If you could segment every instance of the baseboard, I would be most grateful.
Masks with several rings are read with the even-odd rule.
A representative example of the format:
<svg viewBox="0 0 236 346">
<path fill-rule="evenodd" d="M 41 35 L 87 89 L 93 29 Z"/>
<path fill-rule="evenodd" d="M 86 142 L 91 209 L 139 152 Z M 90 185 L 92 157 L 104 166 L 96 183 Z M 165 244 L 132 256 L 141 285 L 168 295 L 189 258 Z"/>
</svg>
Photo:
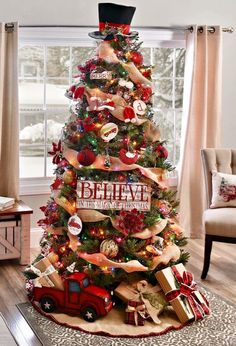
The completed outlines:
<svg viewBox="0 0 236 346">
<path fill-rule="evenodd" d="M 42 228 L 38 227 L 34 228 L 31 228 L 30 247 L 33 248 L 37 248 L 39 247 L 39 243 L 43 235 L 44 230 Z"/>
</svg>

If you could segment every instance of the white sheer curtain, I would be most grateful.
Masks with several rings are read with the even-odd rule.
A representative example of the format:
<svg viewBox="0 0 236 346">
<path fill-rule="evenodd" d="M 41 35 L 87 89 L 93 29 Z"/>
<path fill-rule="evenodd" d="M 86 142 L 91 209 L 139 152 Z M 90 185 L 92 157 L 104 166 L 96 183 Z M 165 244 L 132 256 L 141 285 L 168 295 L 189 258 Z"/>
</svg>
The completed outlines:
<svg viewBox="0 0 236 346">
<path fill-rule="evenodd" d="M 13 23 L 12 29 L 6 31 L 5 23 L 0 23 L 0 195 L 12 197 L 18 199 L 19 195 L 19 124 L 18 101 L 18 63 L 17 59 L 18 53 L 18 23 Z"/>
<path fill-rule="evenodd" d="M 220 125 L 221 109 L 222 87 L 222 28 L 216 25 L 214 33 L 209 32 L 206 25 L 202 27 L 194 26 L 192 32 L 187 32 L 186 43 L 185 78 L 184 85 L 184 107 L 183 122 L 180 167 L 179 197 L 180 199 L 180 223 L 191 237 L 198 238 L 202 237 L 203 230 L 202 225 L 202 213 L 204 209 L 205 199 L 205 191 L 200 153 L 200 148 L 215 147 L 220 147 Z"/>
</svg>

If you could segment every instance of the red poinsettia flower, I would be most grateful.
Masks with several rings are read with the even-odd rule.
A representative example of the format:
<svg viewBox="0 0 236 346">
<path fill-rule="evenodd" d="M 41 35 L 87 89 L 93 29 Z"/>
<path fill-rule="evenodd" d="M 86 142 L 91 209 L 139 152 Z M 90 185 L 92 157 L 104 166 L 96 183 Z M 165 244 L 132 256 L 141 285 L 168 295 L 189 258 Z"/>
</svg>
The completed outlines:
<svg viewBox="0 0 236 346">
<path fill-rule="evenodd" d="M 126 235 L 128 235 L 130 233 L 135 233 L 140 232 L 144 229 L 145 225 L 143 222 L 144 216 L 144 214 L 140 212 L 136 209 L 134 209 L 130 211 L 126 211 L 122 210 L 120 213 L 119 218 L 119 226 L 124 233 Z"/>
<path fill-rule="evenodd" d="M 53 164 L 59 164 L 62 159 L 62 144 L 60 139 L 58 142 L 58 143 L 53 142 L 52 145 L 52 150 L 48 152 L 51 155 L 53 155 L 53 161 L 52 159 Z"/>
<path fill-rule="evenodd" d="M 57 190 L 62 184 L 62 179 L 58 178 L 56 178 L 54 182 L 49 186 L 53 189 L 51 190 Z"/>
</svg>

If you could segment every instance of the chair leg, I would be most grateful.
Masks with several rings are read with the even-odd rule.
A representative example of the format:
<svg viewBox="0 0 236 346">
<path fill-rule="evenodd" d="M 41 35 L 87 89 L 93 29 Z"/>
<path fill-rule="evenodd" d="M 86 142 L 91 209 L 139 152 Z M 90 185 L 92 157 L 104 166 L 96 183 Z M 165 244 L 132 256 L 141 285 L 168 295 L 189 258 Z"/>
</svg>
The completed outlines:
<svg viewBox="0 0 236 346">
<path fill-rule="evenodd" d="M 201 279 L 205 279 L 207 275 L 209 269 L 210 263 L 210 259 L 212 247 L 212 237 L 210 235 L 206 235 L 205 238 L 205 242 L 204 259 L 204 264 L 202 273 L 201 278 Z"/>
</svg>

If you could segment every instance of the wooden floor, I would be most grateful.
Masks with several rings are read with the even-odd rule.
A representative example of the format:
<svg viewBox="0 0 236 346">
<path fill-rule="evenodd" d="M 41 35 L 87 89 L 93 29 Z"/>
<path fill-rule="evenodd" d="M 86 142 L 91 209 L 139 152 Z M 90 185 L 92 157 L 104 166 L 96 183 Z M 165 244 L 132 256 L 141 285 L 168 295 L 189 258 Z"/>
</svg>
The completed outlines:
<svg viewBox="0 0 236 346">
<path fill-rule="evenodd" d="M 18 342 L 20 346 L 36 346 L 41 345 L 26 322 L 17 309 L 15 305 L 20 302 L 25 302 L 27 299 L 24 288 L 24 278 L 22 274 L 23 267 L 14 260 L 10 261 L 0 261 L 0 310 L 6 319 L 11 330 Z M 214 243 L 213 246 L 210 270 L 206 280 L 202 283 L 207 286 L 213 291 L 230 300 L 236 303 L 236 272 L 235 268 L 236 258 L 236 246 L 232 244 Z M 203 256 L 203 240 L 189 240 L 188 250 L 191 254 L 191 259 L 187 266 L 187 267 L 194 275 L 196 281 L 200 281 L 200 277 L 202 268 Z M 36 255 L 36 251 L 32 249 L 32 258 Z"/>
</svg>

